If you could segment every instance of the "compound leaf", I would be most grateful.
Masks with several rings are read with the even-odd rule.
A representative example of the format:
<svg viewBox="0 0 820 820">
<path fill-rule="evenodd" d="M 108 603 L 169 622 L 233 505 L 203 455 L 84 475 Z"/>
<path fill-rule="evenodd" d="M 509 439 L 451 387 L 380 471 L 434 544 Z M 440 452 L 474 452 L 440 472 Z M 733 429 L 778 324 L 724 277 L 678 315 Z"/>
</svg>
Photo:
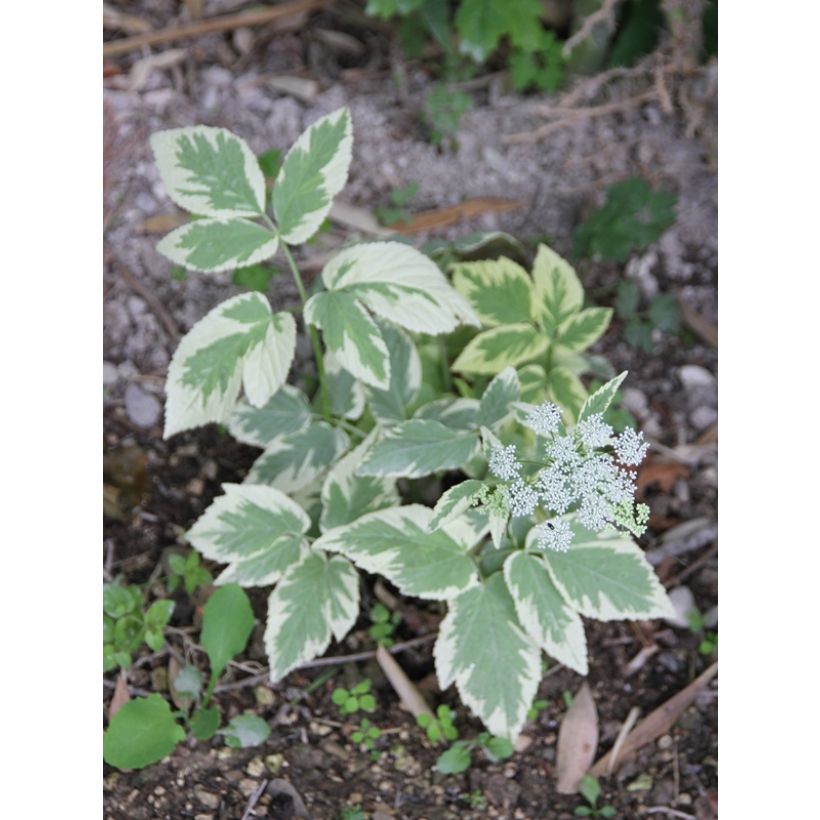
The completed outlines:
<svg viewBox="0 0 820 820">
<path fill-rule="evenodd" d="M 566 603 L 552 581 L 542 560 L 535 556 L 519 551 L 510 556 L 505 562 L 503 570 L 508 589 L 512 597 L 519 620 L 527 634 L 552 657 L 585 676 L 588 670 L 586 644 L 582 622 L 577 613 Z"/>
<path fill-rule="evenodd" d="M 259 217 L 264 211 L 265 193 L 264 177 L 255 156 L 246 143 L 226 129 L 202 126 L 166 130 L 153 134 L 150 141 L 162 181 L 170 198 L 178 205 L 194 214 L 222 218 L 237 216 Z"/>
<path fill-rule="evenodd" d="M 218 584 L 233 582 L 245 586 L 262 586 L 275 583 L 289 566 L 298 561 L 306 547 L 305 534 L 310 527 L 310 519 L 302 508 L 282 492 L 272 487 L 248 484 L 223 484 L 225 494 L 217 498 L 197 521 L 187 535 L 189 541 L 205 558 L 230 564 L 217 580 Z"/>
<path fill-rule="evenodd" d="M 304 243 L 315 233 L 329 212 L 333 199 L 341 190 L 346 182 L 352 154 L 352 126 L 348 109 L 343 107 L 317 121 L 302 134 L 288 152 L 281 166 L 273 192 L 273 205 L 279 231 L 283 241 L 291 245 Z"/>
<path fill-rule="evenodd" d="M 589 347 L 603 335 L 610 323 L 614 311 L 610 308 L 591 307 L 583 310 L 571 317 L 560 330 L 556 343 L 573 351 L 582 351 Z"/>
<path fill-rule="evenodd" d="M 534 308 L 532 280 L 525 270 L 510 259 L 501 257 L 496 260 L 456 264 L 453 268 L 453 282 L 455 287 L 470 303 L 485 326 L 494 326 L 525 322 L 535 317 Z"/>
<path fill-rule="evenodd" d="M 472 584 L 476 578 L 476 568 L 463 543 L 444 529 L 431 533 L 428 529 L 433 511 L 419 504 L 386 509 L 364 515 L 352 523 L 327 532 L 314 543 L 315 548 L 344 554 L 360 567 L 369 572 L 382 574 L 398 587 L 403 594 L 436 600 L 446 600 Z"/>
<path fill-rule="evenodd" d="M 269 660 L 272 683 L 280 680 L 293 669 L 325 651 L 332 637 L 341 641 L 356 621 L 359 605 L 358 576 L 353 566 L 345 559 L 338 556 L 328 559 L 322 553 L 310 551 L 299 564 L 291 567 L 269 597 L 268 618 L 264 639 Z"/>
<path fill-rule="evenodd" d="M 584 294 L 582 285 L 571 265 L 546 245 L 541 244 L 538 249 L 533 268 L 533 277 L 535 285 L 536 303 L 542 321 L 550 332 L 554 331 L 582 308 Z"/>
<path fill-rule="evenodd" d="M 449 613 L 442 622 L 434 652 L 437 675 L 442 690 L 455 682 L 462 699 L 484 723 L 490 733 L 512 740 L 518 735 L 525 721 L 541 677 L 540 651 L 519 626 L 513 602 L 500 573 L 495 573 L 449 602 Z"/>
</svg>

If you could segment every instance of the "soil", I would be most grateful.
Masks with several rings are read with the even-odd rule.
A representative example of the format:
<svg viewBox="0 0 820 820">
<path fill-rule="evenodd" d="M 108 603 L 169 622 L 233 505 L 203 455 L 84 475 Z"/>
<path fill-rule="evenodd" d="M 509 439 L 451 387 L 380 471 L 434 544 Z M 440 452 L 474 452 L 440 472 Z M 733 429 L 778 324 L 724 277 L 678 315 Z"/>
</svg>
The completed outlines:
<svg viewBox="0 0 820 820">
<path fill-rule="evenodd" d="M 570 253 L 572 231 L 615 181 L 636 174 L 678 193 L 678 220 L 662 239 L 623 266 L 586 261 L 577 264 L 592 302 L 610 305 L 619 279 L 632 276 L 645 294 L 672 293 L 708 326 L 716 326 L 717 237 L 714 102 L 705 94 L 702 113 L 678 105 L 670 112 L 653 102 L 573 124 L 531 144 L 507 145 L 501 136 L 539 126 L 538 107 L 555 99 L 513 95 L 494 73 L 472 84 L 475 108 L 463 119 L 455 152 L 442 152 L 427 141 L 418 103 L 434 81 L 428 64 L 401 62 L 382 26 L 330 9 L 291 24 L 210 36 L 180 45 L 180 63 L 144 74 L 136 65 L 144 53 L 119 58 L 105 81 L 106 123 L 104 441 L 107 493 L 103 559 L 106 573 L 133 583 L 159 584 L 157 568 L 227 481 L 240 481 L 257 453 L 211 427 L 162 440 L 160 411 L 165 370 L 178 337 L 209 309 L 238 290 L 228 276 L 171 278 L 170 264 L 154 251 L 159 233 L 150 220 L 174 211 L 162 191 L 145 139 L 155 129 L 197 123 L 229 126 L 258 151 L 287 146 L 313 119 L 343 104 L 351 106 L 355 131 L 354 159 L 343 201 L 368 210 L 386 202 L 391 189 L 413 180 L 420 186 L 411 211 L 454 205 L 467 197 L 504 196 L 526 203 L 518 212 L 487 214 L 434 232 L 434 237 L 457 238 L 478 230 L 503 229 L 526 241 L 546 237 L 559 252 Z M 261 748 L 233 751 L 219 742 L 182 744 L 167 760 L 136 773 L 105 769 L 104 806 L 108 818 L 284 818 L 298 816 L 301 802 L 312 818 L 338 818 L 346 808 L 359 805 L 372 818 L 570 818 L 582 798 L 556 794 L 554 772 L 558 725 L 582 679 L 558 665 L 549 668 L 538 693 L 549 704 L 524 730 L 526 748 L 499 764 L 480 757 L 464 775 L 441 776 L 433 768 L 441 748 L 431 747 L 373 661 L 296 671 L 279 684 L 239 687 L 217 695 L 224 716 L 251 709 L 270 721 L 272 734 Z M 679 336 L 655 334 L 651 355 L 628 346 L 617 320 L 595 350 L 630 373 L 624 403 L 657 446 L 642 488 L 652 511 L 650 532 L 641 540 L 667 586 L 686 585 L 699 611 L 717 621 L 716 485 L 717 349 L 689 324 Z M 586 623 L 592 688 L 600 724 L 599 755 L 608 750 L 633 706 L 645 715 L 685 687 L 715 659 L 698 652 L 700 636 L 665 623 Z M 614 804 L 620 817 L 638 817 L 663 807 L 700 820 L 717 816 L 717 680 L 713 680 L 671 729 L 603 783 L 599 805 Z M 333 687 L 371 677 L 379 706 L 369 719 L 382 730 L 377 761 L 349 740 L 357 720 L 342 717 L 330 697 Z M 434 700 L 456 708 L 461 737 L 474 737 L 482 728 L 459 704 L 453 690 L 437 692 L 429 643 L 397 655 L 405 671 Z M 198 623 L 201 601 L 177 592 L 170 645 L 195 661 L 199 652 L 184 629 Z M 145 651 L 128 678 L 133 691 L 167 689 L 167 655 Z M 396 641 L 431 633 L 441 613 L 434 606 L 404 600 Z M 375 599 L 372 578 L 366 579 L 361 620 L 342 645 L 331 645 L 330 656 L 373 649 L 366 612 Z M 237 683 L 265 668 L 259 627 L 238 665 L 230 667 L 226 681 Z M 178 19 L 179 5 L 169 0 L 146 0 L 138 13 L 157 29 Z M 307 265 L 354 236 L 336 224 L 300 258 Z M 277 90 L 269 79 L 283 74 L 315 82 L 315 92 L 299 98 Z M 274 304 L 294 304 L 296 290 L 281 276 L 269 293 Z M 706 535 L 691 549 L 660 559 L 685 539 L 681 524 Z M 632 95 L 636 81 L 628 78 L 606 90 L 607 102 Z M 627 667 L 644 646 L 659 647 L 636 672 Z M 222 13 L 239 3 L 205 3 L 207 14 Z M 251 597 L 263 624 L 266 596 L 261 591 Z M 110 673 L 103 691 L 106 712 L 116 677 Z M 309 368 L 309 351 L 301 347 L 295 368 Z M 245 810 L 266 781 L 251 815 Z"/>
</svg>

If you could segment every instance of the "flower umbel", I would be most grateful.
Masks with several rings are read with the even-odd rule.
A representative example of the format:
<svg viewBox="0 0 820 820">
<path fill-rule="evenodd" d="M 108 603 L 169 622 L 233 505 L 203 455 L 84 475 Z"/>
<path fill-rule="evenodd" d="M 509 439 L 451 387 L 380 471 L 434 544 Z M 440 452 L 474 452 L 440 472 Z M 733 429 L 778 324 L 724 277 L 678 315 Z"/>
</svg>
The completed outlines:
<svg viewBox="0 0 820 820">
<path fill-rule="evenodd" d="M 517 478 L 521 469 L 521 465 L 517 458 L 517 451 L 515 445 L 508 445 L 507 447 L 494 447 L 491 452 L 489 462 L 490 469 L 495 476 L 502 480 L 508 481 Z"/>
<path fill-rule="evenodd" d="M 525 423 L 535 432 L 540 435 L 545 436 L 554 434 L 558 429 L 561 422 L 561 412 L 557 405 L 547 402 L 532 409 L 528 415 Z"/>
<path fill-rule="evenodd" d="M 572 531 L 568 523 L 561 519 L 553 519 L 555 520 L 545 522 L 535 527 L 534 531 L 537 547 L 542 550 L 549 549 L 558 552 L 564 552 L 568 551 L 573 535 Z"/>
</svg>

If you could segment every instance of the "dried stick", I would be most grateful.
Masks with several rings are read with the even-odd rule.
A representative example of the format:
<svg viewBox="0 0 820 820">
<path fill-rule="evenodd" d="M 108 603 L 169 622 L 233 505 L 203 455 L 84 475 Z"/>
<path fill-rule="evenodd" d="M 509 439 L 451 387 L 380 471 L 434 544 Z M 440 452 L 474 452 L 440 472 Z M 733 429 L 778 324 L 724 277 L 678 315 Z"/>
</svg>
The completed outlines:
<svg viewBox="0 0 820 820">
<path fill-rule="evenodd" d="M 586 17 L 578 31 L 568 38 L 564 44 L 562 51 L 564 58 L 569 57 L 574 48 L 589 36 L 598 24 L 605 24 L 610 31 L 615 26 L 615 11 L 622 0 L 603 0 L 601 7 Z"/>
<path fill-rule="evenodd" d="M 255 817 L 254 808 L 267 787 L 268 783 L 268 779 L 263 779 L 251 795 L 246 808 L 242 816 L 242 820 L 250 820 L 251 817 Z"/>
<path fill-rule="evenodd" d="M 115 40 L 105 44 L 103 50 L 104 57 L 117 56 L 145 46 L 157 45 L 231 30 L 248 26 L 257 26 L 300 13 L 320 9 L 329 5 L 331 0 L 294 0 L 290 2 L 256 11 L 221 16 L 192 22 L 188 24 L 140 34 L 119 40 Z"/>
</svg>

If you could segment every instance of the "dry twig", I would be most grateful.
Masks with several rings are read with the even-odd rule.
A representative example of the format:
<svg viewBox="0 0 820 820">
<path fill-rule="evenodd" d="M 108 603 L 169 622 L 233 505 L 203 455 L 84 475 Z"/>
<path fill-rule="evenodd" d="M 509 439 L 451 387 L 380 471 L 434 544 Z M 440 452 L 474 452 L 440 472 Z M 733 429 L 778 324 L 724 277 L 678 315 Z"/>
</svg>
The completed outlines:
<svg viewBox="0 0 820 820">
<path fill-rule="evenodd" d="M 603 0 L 601 7 L 586 17 L 578 31 L 568 38 L 564 44 L 562 51 L 563 57 L 567 58 L 578 45 L 590 36 L 596 26 L 601 25 L 606 26 L 610 31 L 614 28 L 616 20 L 614 15 L 621 0 Z"/>
</svg>

